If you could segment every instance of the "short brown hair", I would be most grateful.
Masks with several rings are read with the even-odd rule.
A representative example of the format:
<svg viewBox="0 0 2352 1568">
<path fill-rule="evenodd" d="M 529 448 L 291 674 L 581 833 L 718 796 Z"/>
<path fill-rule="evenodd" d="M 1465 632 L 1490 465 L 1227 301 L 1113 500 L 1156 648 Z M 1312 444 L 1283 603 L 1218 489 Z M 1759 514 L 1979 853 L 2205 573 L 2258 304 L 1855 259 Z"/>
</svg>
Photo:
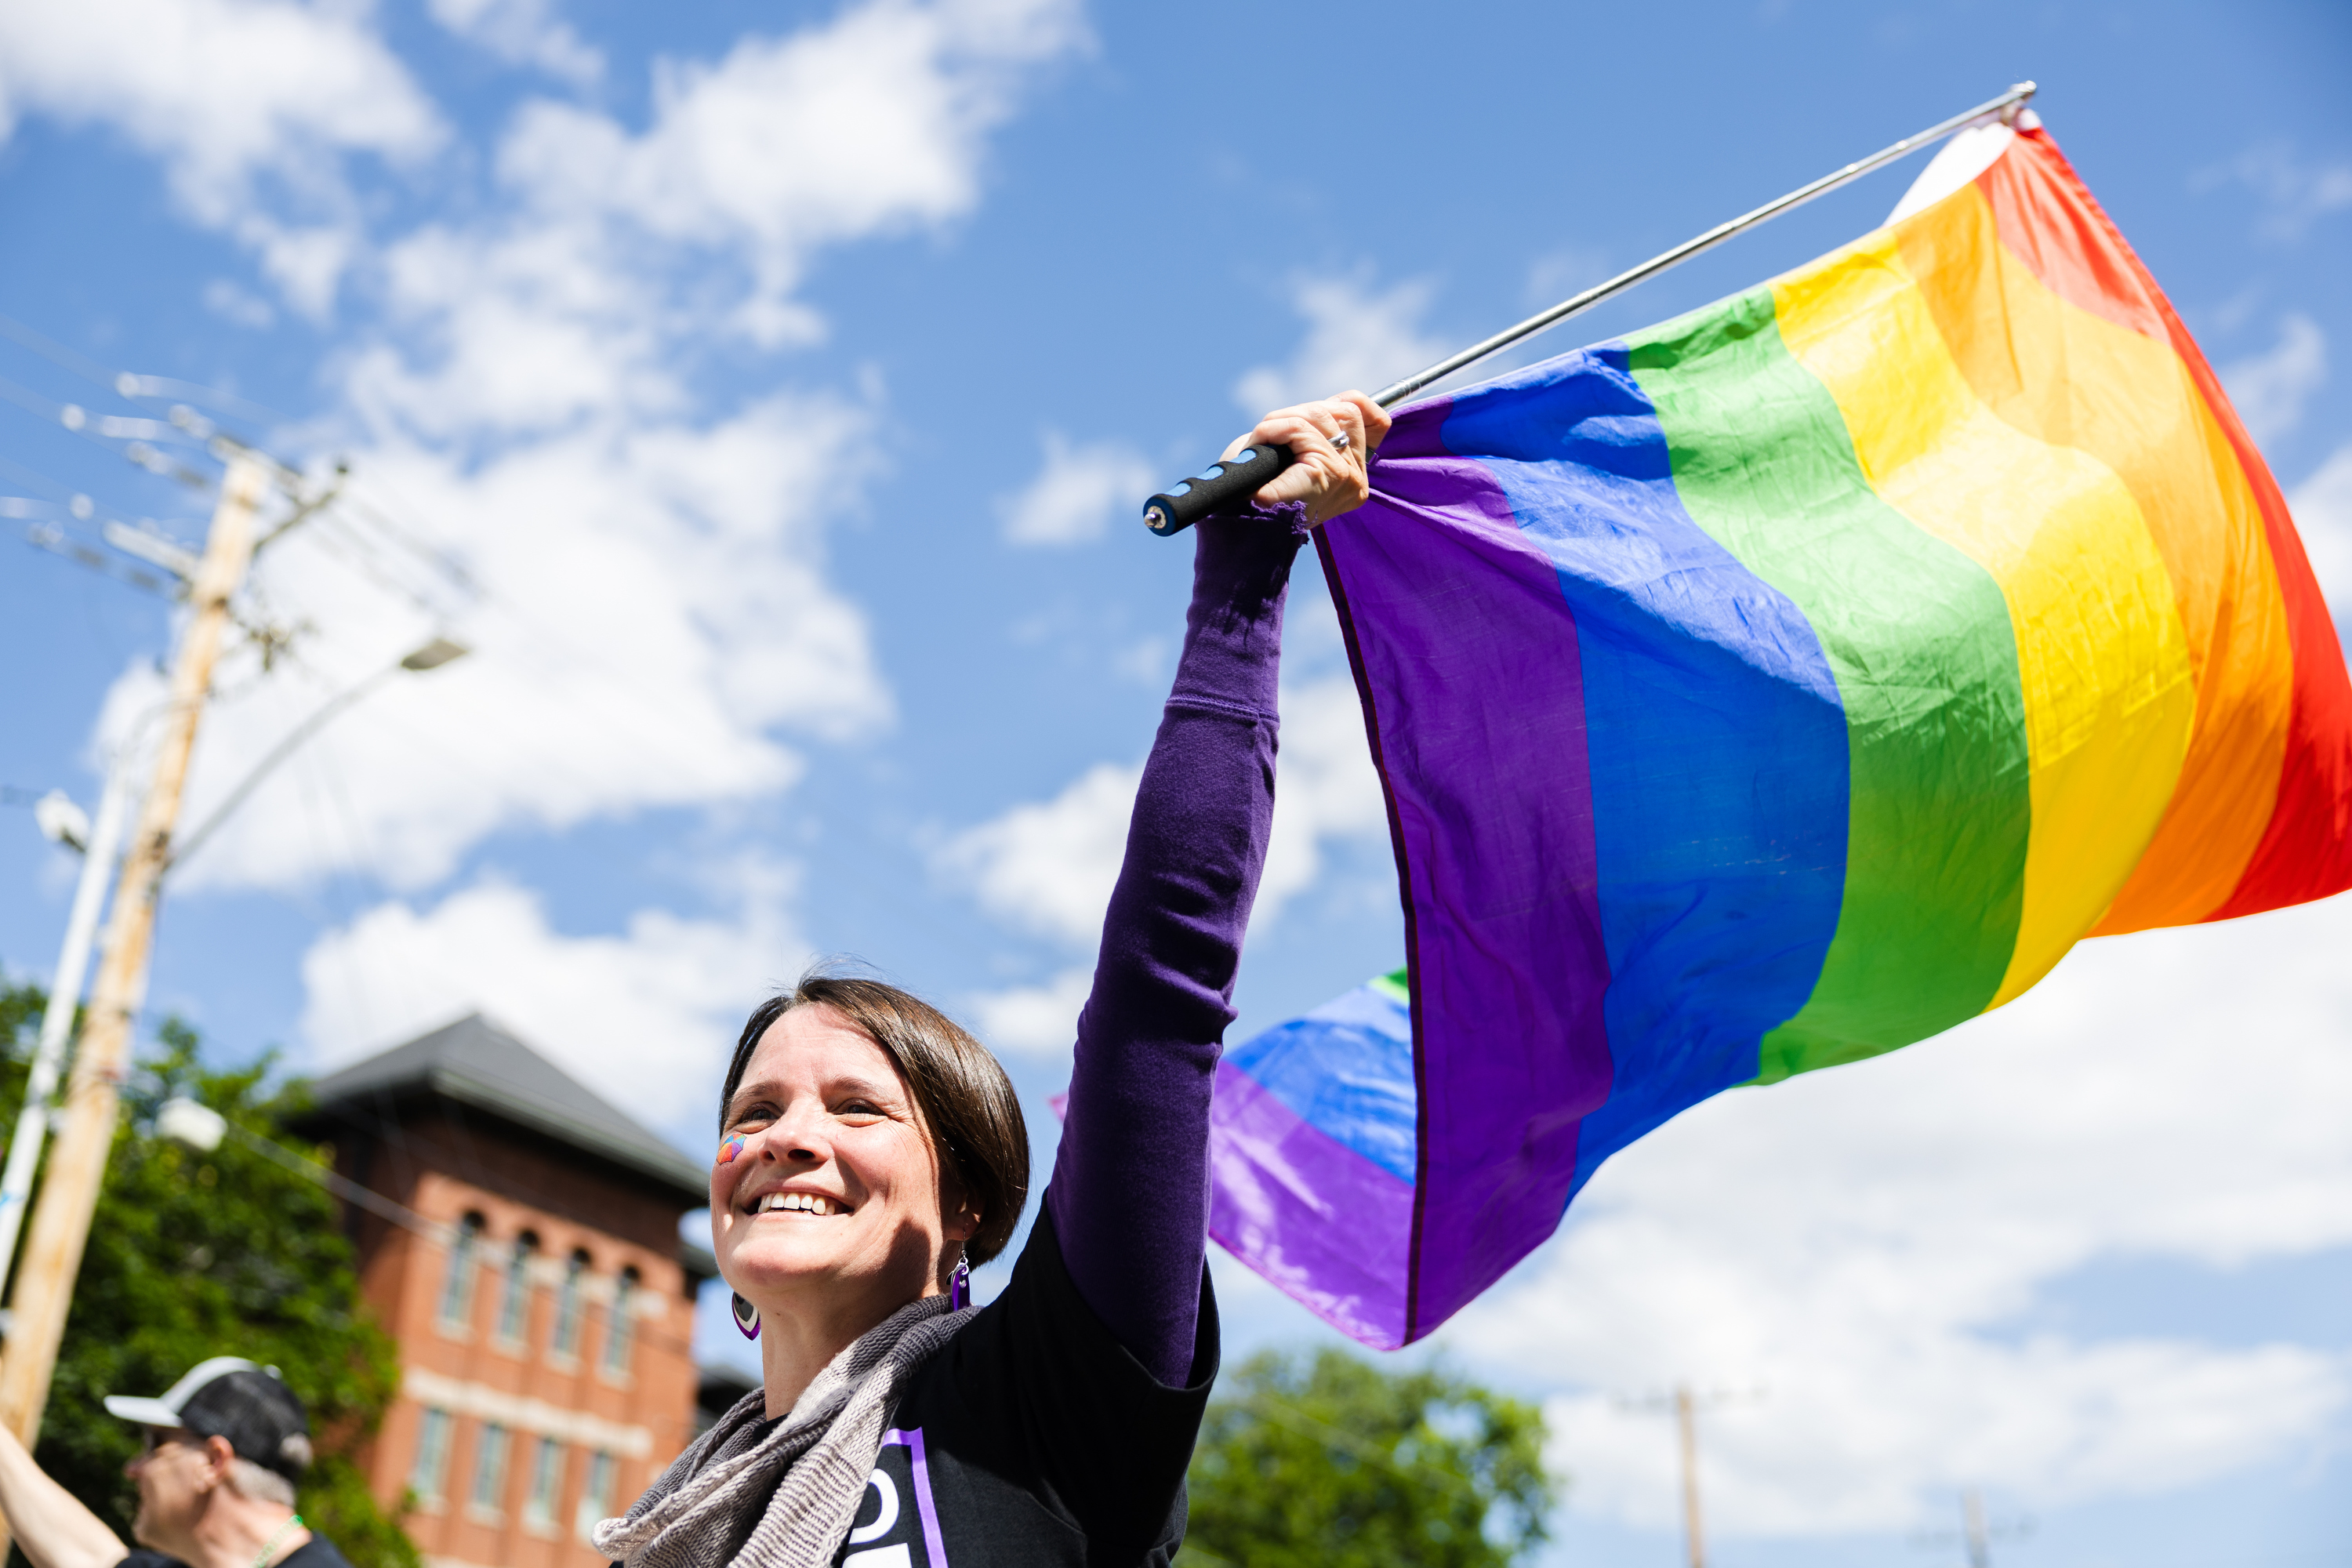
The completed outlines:
<svg viewBox="0 0 2352 1568">
<path fill-rule="evenodd" d="M 826 1005 L 881 1048 L 905 1078 L 947 1174 L 982 1219 L 964 1252 L 974 1268 L 1001 1254 L 1020 1221 L 1029 1189 L 1029 1143 L 1024 1116 L 1011 1081 L 992 1052 L 962 1027 L 915 994 L 881 981 L 814 970 L 802 976 L 793 990 L 764 1001 L 748 1018 L 727 1072 L 719 1111 L 722 1135 L 726 1114 L 761 1038 L 784 1013 L 806 1005 Z"/>
</svg>

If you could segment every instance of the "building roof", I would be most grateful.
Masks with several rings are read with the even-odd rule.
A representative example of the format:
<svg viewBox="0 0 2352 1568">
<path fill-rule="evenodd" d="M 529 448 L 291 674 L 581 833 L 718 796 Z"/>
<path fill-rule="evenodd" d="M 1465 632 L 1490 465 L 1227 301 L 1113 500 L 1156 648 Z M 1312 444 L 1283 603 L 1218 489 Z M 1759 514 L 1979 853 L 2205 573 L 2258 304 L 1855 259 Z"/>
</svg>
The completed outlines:
<svg viewBox="0 0 2352 1568">
<path fill-rule="evenodd" d="M 540 1052 L 477 1013 L 323 1078 L 312 1087 L 317 1109 L 327 1115 L 356 1103 L 433 1093 L 494 1115 L 656 1181 L 696 1205 L 708 1200 L 708 1169 L 569 1076 Z"/>
</svg>

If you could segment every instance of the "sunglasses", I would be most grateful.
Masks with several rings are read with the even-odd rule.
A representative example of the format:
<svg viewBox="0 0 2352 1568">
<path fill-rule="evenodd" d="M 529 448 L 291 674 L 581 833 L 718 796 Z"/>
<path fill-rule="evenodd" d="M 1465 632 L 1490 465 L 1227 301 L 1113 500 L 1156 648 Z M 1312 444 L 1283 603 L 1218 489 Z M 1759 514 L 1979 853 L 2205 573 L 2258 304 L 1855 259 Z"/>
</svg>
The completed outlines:
<svg viewBox="0 0 2352 1568">
<path fill-rule="evenodd" d="M 161 1429 L 150 1427 L 142 1429 L 142 1458 L 151 1458 L 168 1447 L 188 1444 L 192 1435 L 184 1429 Z"/>
</svg>

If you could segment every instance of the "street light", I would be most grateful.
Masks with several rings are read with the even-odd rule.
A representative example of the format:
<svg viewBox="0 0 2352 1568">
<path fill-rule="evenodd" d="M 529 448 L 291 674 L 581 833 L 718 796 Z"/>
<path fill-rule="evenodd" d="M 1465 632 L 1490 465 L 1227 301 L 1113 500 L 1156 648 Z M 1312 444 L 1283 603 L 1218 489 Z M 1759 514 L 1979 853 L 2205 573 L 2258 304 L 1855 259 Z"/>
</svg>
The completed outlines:
<svg viewBox="0 0 2352 1568">
<path fill-rule="evenodd" d="M 46 837 L 80 853 L 86 852 L 93 827 L 88 814 L 60 789 L 52 789 L 35 802 L 34 810 L 37 826 Z"/>
<path fill-rule="evenodd" d="M 194 1100 L 178 1096 L 166 1100 L 159 1108 L 153 1121 L 155 1134 L 198 1156 L 210 1154 L 217 1149 L 228 1127 L 224 1116 Z"/>
<path fill-rule="evenodd" d="M 368 676 L 331 699 L 283 739 L 231 792 L 217 809 L 173 847 L 167 869 L 178 869 L 248 797 L 259 783 L 299 747 L 394 672 L 430 672 L 466 656 L 472 650 L 449 637 L 437 636 L 394 663 Z"/>
<path fill-rule="evenodd" d="M 317 1184 L 359 1207 L 401 1226 L 437 1245 L 449 1246 L 454 1227 L 434 1221 L 345 1177 L 329 1167 L 226 1120 L 221 1113 L 183 1095 L 166 1100 L 158 1109 L 152 1126 L 155 1135 L 198 1157 L 215 1153 L 226 1138 L 233 1138 L 243 1146 Z"/>
<path fill-rule="evenodd" d="M 0 1174 L 0 1290 L 12 1276 L 15 1250 L 47 1128 L 48 1117 L 102 904 L 129 809 L 131 763 L 137 748 L 133 736 L 122 741 L 110 767 L 107 788 L 95 823 L 62 792 L 53 791 L 36 804 L 36 821 L 46 837 L 83 852 L 84 862 L 15 1135 Z M 176 847 L 166 870 L 184 861 L 288 755 L 392 673 L 431 671 L 464 657 L 471 650 L 448 637 L 437 637 L 331 699 L 276 746 L 208 818 Z M 210 1111 L 191 1102 L 180 1102 L 171 1121 L 179 1131 L 202 1131 Z"/>
<path fill-rule="evenodd" d="M 413 672 L 424 672 L 437 668 L 467 655 L 471 650 L 464 645 L 444 637 L 438 637 L 404 657 L 398 663 L 402 669 Z"/>
<path fill-rule="evenodd" d="M 121 740 L 111 760 L 95 823 L 61 791 L 53 791 L 36 805 L 36 819 L 46 837 L 73 847 L 84 855 L 65 938 L 55 971 L 16 1130 L 0 1176 L 0 1289 L 13 1272 L 13 1258 L 47 1130 L 50 1104 L 58 1084 L 91 950 L 130 807 L 131 779 L 141 726 Z"/>
</svg>

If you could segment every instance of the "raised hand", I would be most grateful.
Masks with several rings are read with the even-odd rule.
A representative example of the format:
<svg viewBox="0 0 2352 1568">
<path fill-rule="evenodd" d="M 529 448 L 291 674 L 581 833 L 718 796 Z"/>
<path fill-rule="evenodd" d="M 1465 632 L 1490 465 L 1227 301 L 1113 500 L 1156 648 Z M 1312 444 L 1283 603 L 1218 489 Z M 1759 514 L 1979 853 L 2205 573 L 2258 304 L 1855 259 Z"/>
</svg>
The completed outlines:
<svg viewBox="0 0 2352 1568">
<path fill-rule="evenodd" d="M 1359 391 L 1352 391 L 1270 412 L 1250 432 L 1230 444 L 1223 456 L 1230 460 L 1247 447 L 1263 444 L 1288 446 L 1297 461 L 1257 491 L 1255 499 L 1264 506 L 1304 500 L 1310 527 L 1360 507 L 1370 495 L 1367 470 L 1370 454 L 1386 437 L 1391 422 L 1388 413 Z"/>
</svg>

